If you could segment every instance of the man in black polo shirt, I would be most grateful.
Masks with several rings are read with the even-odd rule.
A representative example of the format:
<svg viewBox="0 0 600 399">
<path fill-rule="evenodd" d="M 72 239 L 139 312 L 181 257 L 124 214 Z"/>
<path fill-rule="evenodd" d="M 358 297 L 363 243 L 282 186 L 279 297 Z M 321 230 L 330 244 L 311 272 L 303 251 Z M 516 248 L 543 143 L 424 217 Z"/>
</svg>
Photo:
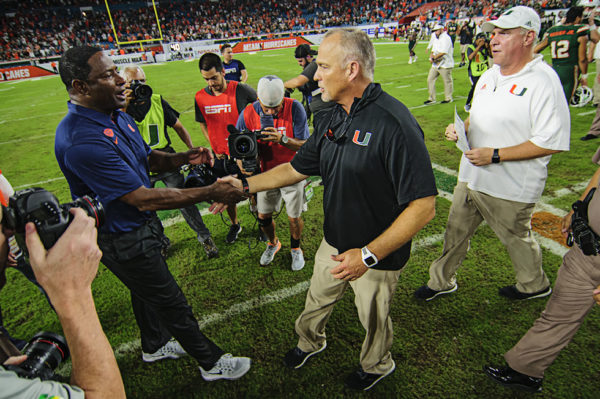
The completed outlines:
<svg viewBox="0 0 600 399">
<path fill-rule="evenodd" d="M 325 327 L 334 305 L 342 296 L 348 285 L 352 287 L 360 320 L 366 332 L 360 357 L 360 368 L 348 376 L 345 383 L 351 388 L 367 390 L 394 370 L 395 364 L 390 353 L 393 337 L 391 320 L 389 316 L 391 300 L 402 268 L 409 259 L 411 239 L 435 215 L 435 182 L 421 128 L 405 106 L 382 90 L 379 84 L 372 83 L 375 61 L 375 50 L 366 33 L 356 29 L 330 29 L 319 48 L 316 78 L 322 91 L 323 99 L 336 104 L 316 121 L 314 133 L 299 150 L 291 162 L 280 165 L 264 173 L 241 181 L 231 177 L 219 180 L 250 192 L 257 192 L 293 184 L 311 175 L 321 175 L 324 186 L 324 238 L 315 257 L 314 270 L 304 310 L 296 321 L 296 331 L 300 338 L 297 346 L 285 355 L 284 362 L 290 369 L 302 367 L 309 357 L 325 349 Z"/>
</svg>

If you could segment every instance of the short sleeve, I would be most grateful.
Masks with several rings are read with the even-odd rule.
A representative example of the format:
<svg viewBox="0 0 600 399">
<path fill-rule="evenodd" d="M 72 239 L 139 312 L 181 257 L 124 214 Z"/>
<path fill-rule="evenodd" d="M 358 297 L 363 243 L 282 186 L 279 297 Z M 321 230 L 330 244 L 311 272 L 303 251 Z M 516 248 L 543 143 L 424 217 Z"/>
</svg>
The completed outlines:
<svg viewBox="0 0 600 399">
<path fill-rule="evenodd" d="M 198 105 L 197 101 L 194 101 L 195 111 L 195 120 L 198 122 L 202 123 L 206 123 L 205 117 L 204 116 L 201 111 L 199 106 Z"/>
<path fill-rule="evenodd" d="M 65 166 L 71 170 L 76 175 L 89 186 L 92 191 L 100 198 L 101 202 L 106 203 L 110 202 L 143 186 L 144 183 L 131 167 L 106 143 L 102 143 L 102 145 L 94 144 L 83 144 L 70 147 L 65 153 L 64 158 Z"/>
<path fill-rule="evenodd" d="M 161 97 L 161 101 L 163 109 L 164 116 L 165 118 L 165 122 L 167 126 L 172 127 L 176 124 L 180 114 L 175 110 L 171 107 L 169 103 Z"/>
<path fill-rule="evenodd" d="M 308 139 L 300 148 L 292 160 L 291 165 L 297 172 L 309 176 L 321 176 L 320 167 L 320 155 L 319 140 L 321 135 L 313 134 Z"/>
<path fill-rule="evenodd" d="M 48 398 L 59 398 L 82 399 L 85 397 L 84 392 L 81 388 L 63 383 L 49 380 L 47 381 L 42 381 L 39 379 L 31 379 L 19 378 L 15 372 L 6 370 L 0 366 L 0 385 L 3 389 L 0 389 L 0 399 L 11 399 Z"/>
</svg>

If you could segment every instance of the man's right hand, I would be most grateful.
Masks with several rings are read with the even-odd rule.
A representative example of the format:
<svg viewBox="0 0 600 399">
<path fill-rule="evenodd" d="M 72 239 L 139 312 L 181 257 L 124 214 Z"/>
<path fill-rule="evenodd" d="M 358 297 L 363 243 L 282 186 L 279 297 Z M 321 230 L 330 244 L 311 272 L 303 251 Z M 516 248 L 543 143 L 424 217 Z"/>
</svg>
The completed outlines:
<svg viewBox="0 0 600 399">
<path fill-rule="evenodd" d="M 445 136 L 446 140 L 452 141 L 455 142 L 458 140 L 458 136 L 456 132 L 454 124 L 449 124 L 446 129 L 445 132 Z"/>
<path fill-rule="evenodd" d="M 221 213 L 229 206 L 227 205 L 233 204 L 249 197 L 249 195 L 243 193 L 242 188 L 242 181 L 232 176 L 227 176 L 222 178 L 218 178 L 217 182 L 213 183 L 210 187 L 219 192 L 222 192 L 226 194 L 229 192 L 233 193 L 233 195 L 237 195 L 242 196 L 241 199 L 233 201 L 233 202 L 225 200 L 219 200 L 215 197 L 213 202 L 209 208 L 209 211 L 214 214 Z"/>
<path fill-rule="evenodd" d="M 53 247 L 46 251 L 37 233 L 33 223 L 26 223 L 26 242 L 29 252 L 30 263 L 38 282 L 43 286 L 58 311 L 60 305 L 70 305 L 68 301 L 73 301 L 86 294 L 91 295 L 91 283 L 95 277 L 102 254 L 97 244 L 97 232 L 94 219 L 90 218 L 81 208 L 73 208 L 69 211 L 74 215 L 72 222 Z"/>
</svg>

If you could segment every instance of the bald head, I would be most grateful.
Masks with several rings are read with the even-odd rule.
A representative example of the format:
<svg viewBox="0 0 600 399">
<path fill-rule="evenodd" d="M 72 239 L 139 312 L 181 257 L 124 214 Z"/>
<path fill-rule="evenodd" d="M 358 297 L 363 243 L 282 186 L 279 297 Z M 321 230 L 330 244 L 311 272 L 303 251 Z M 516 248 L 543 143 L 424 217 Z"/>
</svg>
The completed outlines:
<svg viewBox="0 0 600 399">
<path fill-rule="evenodd" d="M 129 84 L 132 81 L 137 80 L 143 82 L 141 83 L 145 83 L 146 79 L 145 73 L 141 67 L 133 65 L 129 65 L 131 66 L 126 66 L 123 70 L 123 76 Z"/>
</svg>

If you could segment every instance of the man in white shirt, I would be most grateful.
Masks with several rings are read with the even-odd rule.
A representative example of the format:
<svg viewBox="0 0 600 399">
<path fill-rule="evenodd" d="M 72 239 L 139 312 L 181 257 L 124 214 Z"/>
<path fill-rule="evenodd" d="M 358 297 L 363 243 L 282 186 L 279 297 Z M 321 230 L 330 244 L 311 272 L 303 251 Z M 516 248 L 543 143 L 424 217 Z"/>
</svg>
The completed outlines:
<svg viewBox="0 0 600 399">
<path fill-rule="evenodd" d="M 429 98 L 423 104 L 432 104 L 436 102 L 436 95 L 435 84 L 438 76 L 442 76 L 444 83 L 444 90 L 445 98 L 441 103 L 448 103 L 452 101 L 453 86 L 452 75 L 452 70 L 454 65 L 453 56 L 453 48 L 451 38 L 444 30 L 442 25 L 436 24 L 433 28 L 433 34 L 431 40 L 431 54 L 428 60 L 432 63 L 428 76 L 428 84 Z"/>
<path fill-rule="evenodd" d="M 439 295 L 456 291 L 457 287 L 455 273 L 467 254 L 470 239 L 484 219 L 506 247 L 514 267 L 517 284 L 500 288 L 499 294 L 511 299 L 531 299 L 549 295 L 551 291 L 550 283 L 542 268 L 541 251 L 531 232 L 531 218 L 536 202 L 540 199 L 547 176 L 547 166 L 552 154 L 568 150 L 570 138 L 570 115 L 558 76 L 550 66 L 544 63 L 541 56 L 533 54 L 533 48 L 541 25 L 538 14 L 530 7 L 518 6 L 506 11 L 499 19 L 485 23 L 483 27 L 486 32 L 494 31 L 491 46 L 495 65 L 483 74 L 477 84 L 470 115 L 465 123 L 470 149 L 462 155 L 458 180 L 449 214 L 442 256 L 431 264 L 429 282 L 414 293 L 417 298 L 429 301 Z M 446 140 L 457 141 L 454 125 L 450 123 L 445 132 Z"/>
</svg>

